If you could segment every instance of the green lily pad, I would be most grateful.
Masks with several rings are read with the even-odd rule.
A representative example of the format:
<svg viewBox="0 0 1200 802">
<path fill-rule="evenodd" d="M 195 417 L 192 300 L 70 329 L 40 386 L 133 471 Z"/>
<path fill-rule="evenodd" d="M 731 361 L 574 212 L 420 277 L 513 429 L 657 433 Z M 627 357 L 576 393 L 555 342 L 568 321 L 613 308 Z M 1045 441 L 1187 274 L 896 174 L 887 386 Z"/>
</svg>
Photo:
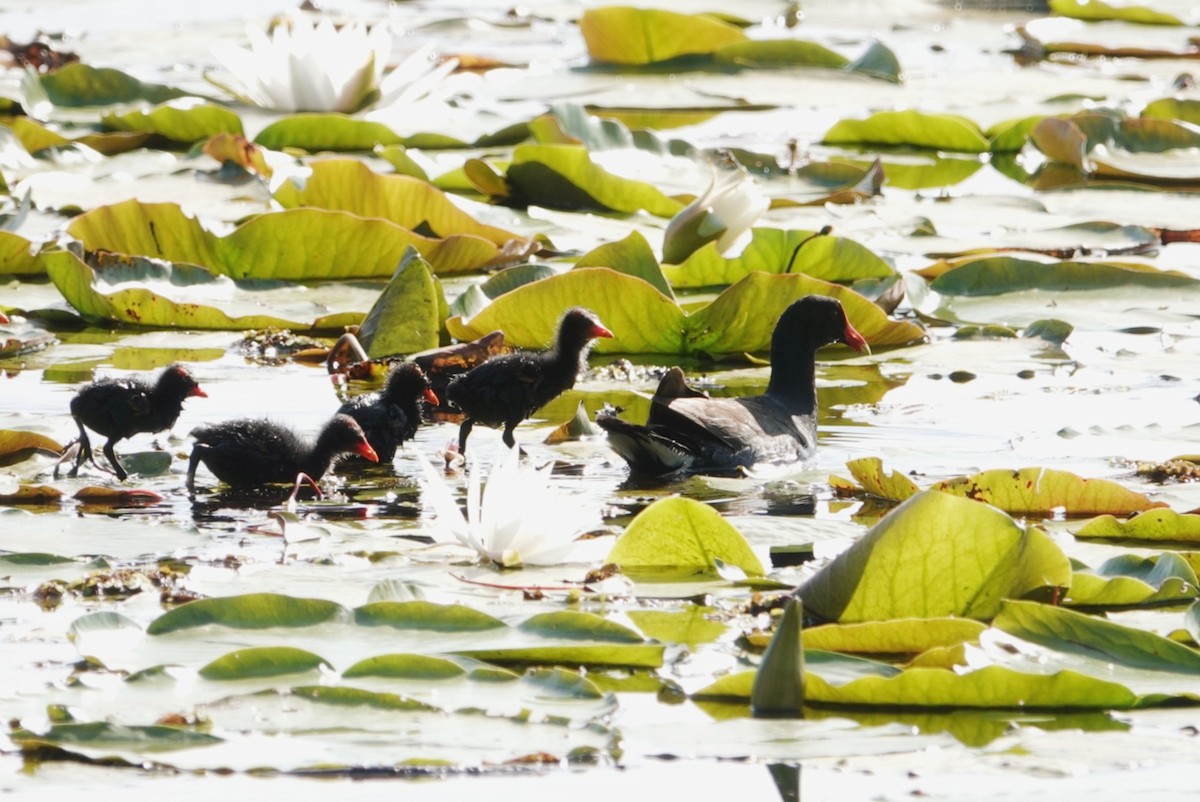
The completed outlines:
<svg viewBox="0 0 1200 802">
<path fill-rule="evenodd" d="M 525 285 L 498 298 L 469 320 L 451 316 L 445 323 L 452 336 L 464 342 L 498 329 L 504 330 L 506 342 L 518 348 L 543 348 L 552 342 L 558 320 L 567 309 L 581 305 L 591 309 L 614 335 L 614 339 L 600 339 L 595 350 L 604 353 L 678 353 L 682 351 L 681 332 L 684 326 L 684 314 L 677 304 L 643 280 L 605 268 L 585 268 L 571 271 Z"/>
<path fill-rule="evenodd" d="M 158 635 L 208 625 L 216 625 L 240 629 L 263 629 L 277 627 L 307 627 L 333 620 L 345 613 L 345 609 L 336 603 L 320 599 L 292 597 L 273 593 L 256 593 L 227 597 L 202 599 L 179 606 L 153 620 L 147 628 L 147 634 Z"/>
<path fill-rule="evenodd" d="M 926 491 L 907 500 L 797 590 L 809 611 L 826 620 L 842 623 L 951 616 L 986 619 L 995 614 L 1004 598 L 1018 598 L 1041 589 L 1070 586 L 1071 568 L 1066 556 L 1042 531 L 1024 527 L 996 508 L 936 491 Z"/>
<path fill-rule="evenodd" d="M 682 288 L 732 284 L 754 272 L 803 274 L 830 282 L 847 282 L 865 278 L 880 278 L 893 275 L 895 271 L 876 254 L 855 241 L 810 231 L 755 228 L 752 233 L 752 240 L 738 256 L 725 258 L 716 250 L 716 243 L 710 243 L 694 252 L 681 264 L 663 266 L 663 272 L 672 285 Z"/>
<path fill-rule="evenodd" d="M 1066 471 L 1040 467 L 1030 467 L 1017 470 L 992 470 L 966 477 L 959 477 L 936 483 L 933 489 L 991 504 L 1012 514 L 1049 514 L 1059 511 L 1072 515 L 1124 514 L 1164 506 L 1164 502 L 1155 502 L 1110 480 L 1095 478 L 1087 479 Z"/>
<path fill-rule="evenodd" d="M 830 69 L 841 69 L 850 63 L 849 59 L 815 42 L 793 39 L 735 41 L 711 52 L 716 62 L 744 67 L 814 67 Z"/>
<path fill-rule="evenodd" d="M 189 100 L 178 100 L 165 103 L 145 111 L 139 110 L 104 115 L 101 120 L 104 125 L 121 131 L 134 132 L 145 132 L 158 135 L 175 142 L 190 144 L 222 133 L 243 134 L 242 121 L 235 113 L 224 107 L 210 104 L 198 104 Z"/>
<path fill-rule="evenodd" d="M 461 604 L 444 605 L 420 600 L 405 601 L 382 601 L 369 603 L 353 610 L 355 623 L 364 626 L 389 626 L 400 629 L 412 629 L 445 632 L 467 632 L 482 631 L 505 627 L 506 623 L 485 613 Z"/>
<path fill-rule="evenodd" d="M 100 750 L 130 750 L 139 752 L 158 753 L 213 745 L 224 742 L 222 738 L 206 733 L 184 728 L 161 725 L 125 725 L 108 722 L 56 723 L 44 732 L 38 733 L 22 728 L 10 733 L 10 739 L 24 750 L 47 745 L 68 748 L 84 747 Z"/>
<path fill-rule="evenodd" d="M 450 679 L 466 675 L 464 668 L 451 660 L 443 658 L 414 654 L 389 654 L 372 657 L 358 662 L 347 668 L 343 673 L 343 678 L 382 677 L 400 679 L 433 680 Z"/>
<path fill-rule="evenodd" d="M 724 46 L 746 40 L 746 36 L 739 28 L 706 15 L 688 15 L 664 10 L 612 6 L 587 9 L 580 18 L 579 27 L 591 62 L 632 66 L 646 65 L 670 60 L 689 55 L 709 54 Z"/>
<path fill-rule="evenodd" d="M 678 643 L 683 644 L 694 650 L 699 644 L 710 643 L 720 638 L 727 630 L 727 624 L 710 617 L 712 610 L 696 605 L 688 605 L 684 610 L 677 612 L 658 610 L 631 610 L 626 614 L 647 637 L 665 643 Z"/>
<path fill-rule="evenodd" d="M 1200 514 L 1189 513 L 1181 514 L 1166 507 L 1144 510 L 1125 522 L 1110 514 L 1102 515 L 1086 522 L 1075 533 L 1077 537 L 1084 538 L 1187 542 L 1200 542 Z"/>
<path fill-rule="evenodd" d="M 206 664 L 197 673 L 206 680 L 227 681 L 280 676 L 307 672 L 329 664 L 323 658 L 305 650 L 292 647 L 255 647 L 242 649 L 231 652 Z"/>
<path fill-rule="evenodd" d="M 822 140 L 826 145 L 885 146 L 902 146 L 968 153 L 984 153 L 989 151 L 989 143 L 977 124 L 965 118 L 947 114 L 931 114 L 913 110 L 878 112 L 865 119 L 845 119 L 838 122 L 826 132 Z"/>
<path fill-rule="evenodd" d="M 408 712 L 430 712 L 440 710 L 435 706 L 392 693 L 370 691 L 364 689 L 339 686 L 314 685 L 293 687 L 289 690 L 290 695 L 310 700 L 318 703 L 350 707 L 362 706 L 378 710 Z"/>
<path fill-rule="evenodd" d="M 98 256 L 100 264 L 94 267 L 70 250 L 43 252 L 40 257 L 51 280 L 65 299 L 87 320 L 109 320 L 135 325 L 169 328 L 182 327 L 196 329 L 237 330 L 274 327 L 290 329 L 333 328 L 359 322 L 363 314 L 351 312 L 323 316 L 308 320 L 290 319 L 263 314 L 229 315 L 226 311 L 241 308 L 261 309 L 270 297 L 269 292 L 283 287 L 266 282 L 236 282 L 203 269 L 182 264 L 172 265 L 140 258 L 115 255 Z M 280 310 L 287 310 L 283 299 L 278 297 Z M 210 298 L 212 306 L 198 302 Z M 295 303 L 293 292 L 289 297 Z"/>
<path fill-rule="evenodd" d="M 577 611 L 563 610 L 535 615 L 518 625 L 520 630 L 544 636 L 572 640 L 596 640 L 623 643 L 642 643 L 644 638 L 629 628 L 595 614 Z"/>
<path fill-rule="evenodd" d="M 965 262 L 941 274 L 930 286 L 934 291 L 947 295 L 983 296 L 1034 289 L 1049 291 L 1064 291 L 1108 288 L 1126 286 L 1163 287 L 1193 287 L 1198 281 L 1182 272 L 1158 270 L 1148 266 L 1132 263 L 1079 262 L 1073 261 L 1047 263 L 1007 256 L 996 256 Z"/>
<path fill-rule="evenodd" d="M 844 624 L 827 624 L 806 629 L 804 635 L 807 648 L 829 651 L 868 654 L 892 654 L 896 655 L 917 654 L 935 648 L 943 648 L 977 640 L 987 626 L 979 621 L 961 618 L 906 618 L 902 619 Z"/>
<path fill-rule="evenodd" d="M 688 317 L 685 338 L 685 351 L 718 354 L 763 352 L 768 349 L 776 321 L 790 303 L 812 294 L 831 296 L 840 301 L 850 322 L 872 346 L 900 345 L 924 340 L 925 332 L 918 325 L 905 321 L 893 321 L 875 304 L 848 288 L 800 274 L 779 275 L 751 273 L 726 290 L 709 305 Z M 748 316 L 743 313 L 747 309 L 754 309 L 756 314 Z"/>
<path fill-rule="evenodd" d="M 1200 651 L 1147 631 L 1121 625 L 1104 619 L 1057 607 L 1030 602 L 1010 602 L 1005 603 L 993 621 L 994 627 L 1022 639 L 1063 652 L 1083 654 L 1123 666 L 1153 671 L 1176 672 L 1200 675 Z"/>
<path fill-rule="evenodd" d="M 44 268 L 40 260 L 32 253 L 33 245 L 29 240 L 8 231 L 0 231 L 0 275 L 38 275 L 44 272 Z"/>
<path fill-rule="evenodd" d="M 1180 98 L 1162 98 L 1149 103 L 1141 110 L 1141 117 L 1180 121 L 1196 125 L 1200 124 L 1200 100 Z"/>
<path fill-rule="evenodd" d="M 175 204 L 144 204 L 131 200 L 109 206 L 97 207 L 74 219 L 67 230 L 90 251 L 105 250 L 123 254 L 147 256 L 203 266 L 213 272 L 237 278 L 304 280 L 391 276 L 408 248 L 416 248 L 438 273 L 480 269 L 501 257 L 498 245 L 474 235 L 452 235 L 443 239 L 425 237 L 386 220 L 315 208 L 299 208 L 254 216 L 223 236 L 213 235 Z"/>
<path fill-rule="evenodd" d="M 1195 571 L 1185 559 L 1174 553 L 1165 553 L 1145 558 L 1132 555 L 1123 555 L 1107 560 L 1092 572 L 1078 569 L 1073 572 L 1071 586 L 1065 598 L 1065 604 L 1080 607 L 1124 607 L 1190 601 L 1200 595 Z"/>
<path fill-rule="evenodd" d="M 570 645 L 467 650 L 457 652 L 460 656 L 503 665 L 548 665 L 637 668 L 659 668 L 663 662 L 664 646 L 656 644 L 613 644 L 599 645 Z"/>
<path fill-rule="evenodd" d="M 1056 15 L 1092 21 L 1115 20 L 1143 24 L 1166 25 L 1200 24 L 1200 19 L 1193 19 L 1186 24 L 1177 16 L 1154 8 L 1153 4 L 1144 4 L 1119 0 L 1111 3 L 1100 0 L 1049 0 L 1050 10 Z"/>
<path fill-rule="evenodd" d="M 637 569 L 690 568 L 697 572 L 716 574 L 717 559 L 726 564 L 738 566 L 750 576 L 763 576 L 764 568 L 741 533 L 710 506 L 686 497 L 671 497 L 658 500 L 638 514 L 615 543 L 606 560 L 621 566 L 623 570 Z"/>
<path fill-rule="evenodd" d="M 441 308 L 444 302 L 440 288 L 435 281 L 427 264 L 414 249 L 409 249 L 397 268 L 395 273 L 361 324 L 358 335 L 361 344 L 371 358 L 414 353 L 436 347 L 439 343 L 441 324 Z"/>
<path fill-rule="evenodd" d="M 143 82 L 120 70 L 111 68 L 98 68 L 78 62 L 69 64 L 52 73 L 40 74 L 37 78 L 48 99 L 56 106 L 71 107 L 99 106 L 144 100 L 154 104 L 185 96 L 186 92 L 171 87 Z"/>
<path fill-rule="evenodd" d="M 674 293 L 663 269 L 659 264 L 650 245 L 639 231 L 635 230 L 622 240 L 605 243 L 580 257 L 575 264 L 575 268 L 596 267 L 606 267 L 622 273 L 643 279 L 668 298 L 675 299 Z"/>
<path fill-rule="evenodd" d="M 660 217 L 669 218 L 683 207 L 682 203 L 665 195 L 651 184 L 615 175 L 595 163 L 587 149 L 579 145 L 539 144 L 518 145 L 505 173 L 510 201 L 526 205 L 538 205 L 554 208 L 632 213 L 643 210 Z"/>
<path fill-rule="evenodd" d="M 360 161 L 340 158 L 320 160 L 311 164 L 312 173 L 301 187 L 292 182 L 285 183 L 275 194 L 276 200 L 287 209 L 305 206 L 344 211 L 363 217 L 382 218 L 410 230 L 443 238 L 456 234 L 467 234 L 479 237 L 499 246 L 522 238 L 508 231 L 480 223 L 465 212 L 442 192 L 426 182 L 404 175 L 384 175 L 376 173 Z"/>
<path fill-rule="evenodd" d="M 312 153 L 323 151 L 342 152 L 364 151 L 368 152 L 379 146 L 400 145 L 405 139 L 381 123 L 364 120 L 337 113 L 302 113 L 287 116 L 264 127 L 254 138 L 256 144 L 274 150 L 289 148 L 299 149 Z"/>
</svg>

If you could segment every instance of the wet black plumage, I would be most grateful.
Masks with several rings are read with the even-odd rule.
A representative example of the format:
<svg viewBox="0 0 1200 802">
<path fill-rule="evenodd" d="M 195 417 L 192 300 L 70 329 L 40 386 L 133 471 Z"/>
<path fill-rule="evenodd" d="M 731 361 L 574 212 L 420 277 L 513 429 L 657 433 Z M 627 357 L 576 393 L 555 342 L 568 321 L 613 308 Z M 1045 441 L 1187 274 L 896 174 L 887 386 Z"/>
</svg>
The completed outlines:
<svg viewBox="0 0 1200 802">
<path fill-rule="evenodd" d="M 350 416 L 358 423 L 381 462 L 391 462 L 400 444 L 413 438 L 421 421 L 423 401 L 436 406 L 439 402 L 424 371 L 415 363 L 405 362 L 394 367 L 389 374 L 382 392 L 364 393 L 349 400 L 338 409 L 338 413 Z"/>
<path fill-rule="evenodd" d="M 541 351 L 521 351 L 492 358 L 451 381 L 446 390 L 447 400 L 466 414 L 459 432 L 459 452 L 465 455 L 467 440 L 474 423 L 504 428 L 503 440 L 510 448 L 515 445 L 514 428 L 540 408 L 574 385 L 577 376 L 585 368 L 588 349 L 595 338 L 613 336 L 588 309 L 573 308 L 564 315 L 559 324 L 554 344 L 549 349 Z"/>
<path fill-rule="evenodd" d="M 791 304 L 776 323 L 771 342 L 771 374 L 765 394 L 738 398 L 711 398 L 686 386 L 681 369 L 673 367 L 662 380 L 651 402 L 651 408 L 646 425 L 629 423 L 602 411 L 596 422 L 605 430 L 611 447 L 627 462 L 633 475 L 656 476 L 680 471 L 721 472 L 762 462 L 792 462 L 810 458 L 816 450 L 817 406 L 815 383 L 815 353 L 821 346 L 839 341 L 861 351 L 867 343 L 848 321 L 838 300 L 823 296 L 809 296 Z"/>
<path fill-rule="evenodd" d="M 242 418 L 196 428 L 192 433 L 196 441 L 190 457 L 187 476 L 187 488 L 193 489 L 196 469 L 201 462 L 220 480 L 235 488 L 244 489 L 271 483 L 292 482 L 302 473 L 317 481 L 342 457 L 355 454 L 376 462 L 377 457 L 357 423 L 350 416 L 334 415 L 323 428 L 315 441 L 306 441 L 284 426 L 262 419 Z"/>
<path fill-rule="evenodd" d="M 86 459 L 96 464 L 86 429 L 90 429 L 107 438 L 102 450 L 111 464 L 118 479 L 123 480 L 128 476 L 118 461 L 112 446 L 117 442 L 138 433 L 154 433 L 171 428 L 179 417 L 185 399 L 192 396 L 207 397 L 190 372 L 182 366 L 173 365 L 164 369 L 152 385 L 137 377 L 101 379 L 82 388 L 70 402 L 70 411 L 79 429 L 79 451 L 70 475 L 76 476 L 80 466 Z"/>
</svg>

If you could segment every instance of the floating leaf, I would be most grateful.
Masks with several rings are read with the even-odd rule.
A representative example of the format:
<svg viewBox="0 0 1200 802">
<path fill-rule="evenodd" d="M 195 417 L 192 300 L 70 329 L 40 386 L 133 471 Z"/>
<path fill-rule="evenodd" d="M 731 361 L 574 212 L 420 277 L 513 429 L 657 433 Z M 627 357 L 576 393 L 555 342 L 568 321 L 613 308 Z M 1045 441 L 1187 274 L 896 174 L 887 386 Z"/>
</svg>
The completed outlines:
<svg viewBox="0 0 1200 802">
<path fill-rule="evenodd" d="M 27 504 L 41 504 L 57 502 L 62 497 L 62 492 L 53 486 L 45 485 L 20 484 L 14 492 L 0 492 L 0 503 L 8 505 Z"/>
<path fill-rule="evenodd" d="M 678 643 L 686 645 L 693 650 L 700 644 L 714 642 L 726 632 L 727 625 L 709 616 L 712 610 L 696 605 L 688 605 L 684 610 L 677 612 L 657 610 L 632 610 L 627 613 L 629 617 L 647 637 L 666 643 Z"/>
<path fill-rule="evenodd" d="M 717 559 L 726 564 L 738 566 L 750 576 L 763 576 L 764 569 L 741 533 L 710 506 L 686 497 L 671 497 L 656 501 L 637 515 L 614 545 L 605 561 L 621 566 L 623 570 L 639 569 L 686 568 L 705 573 L 716 573 Z"/>
<path fill-rule="evenodd" d="M 626 212 L 632 213 L 644 210 L 659 217 L 670 218 L 683 207 L 682 203 L 665 195 L 651 184 L 615 175 L 594 162 L 588 150 L 581 146 L 567 145 L 528 144 L 516 147 L 506 174 L 511 198 L 524 205 L 539 205 L 552 208 Z"/>
<path fill-rule="evenodd" d="M 635 230 L 622 240 L 605 243 L 580 257 L 575 264 L 575 268 L 596 267 L 608 267 L 618 272 L 644 279 L 669 299 L 675 298 L 671 285 L 645 237 L 640 232 Z"/>
<path fill-rule="evenodd" d="M 830 282 L 846 282 L 864 278 L 880 278 L 893 275 L 895 271 L 876 254 L 855 241 L 810 231 L 755 228 L 752 232 L 752 240 L 738 256 L 725 258 L 717 251 L 715 242 L 698 249 L 679 265 L 666 265 L 661 269 L 673 286 L 683 288 L 732 284 L 754 272 L 803 274 Z"/>
<path fill-rule="evenodd" d="M 642 643 L 643 639 L 640 635 L 627 627 L 594 614 L 577 611 L 564 610 L 535 615 L 523 622 L 518 628 L 524 631 L 547 637 L 561 638 L 571 640 L 591 640 L 610 641 L 620 643 Z"/>
<path fill-rule="evenodd" d="M 237 279 L 326 279 L 391 276 L 410 246 L 422 254 L 437 272 L 477 270 L 500 258 L 500 248 L 490 241 L 473 235 L 452 235 L 443 239 L 422 236 L 386 220 L 315 208 L 300 208 L 254 216 L 223 236 L 213 235 L 175 204 L 144 204 L 131 200 L 109 206 L 97 207 L 74 219 L 67 230 L 89 251 L 106 250 L 118 253 L 162 258 L 173 262 L 199 265 Z"/>
<path fill-rule="evenodd" d="M 112 320 L 130 324 L 168 328 L 232 329 L 333 327 L 361 321 L 361 313 L 347 313 L 304 321 L 259 314 L 232 317 L 223 310 L 235 308 L 235 298 L 245 306 L 260 309 L 269 297 L 262 287 L 252 283 L 239 285 L 226 277 L 214 275 L 203 269 L 110 254 L 102 257 L 103 266 L 100 270 L 84 262 L 76 253 L 69 251 L 49 251 L 40 255 L 48 275 L 66 300 L 87 320 Z M 224 300 L 220 307 L 196 303 L 203 296 Z M 188 300 L 173 300 L 164 293 L 169 293 Z"/>
<path fill-rule="evenodd" d="M 520 239 L 517 235 L 492 226 L 481 224 L 461 209 L 442 192 L 424 181 L 404 175 L 382 175 L 374 172 L 365 163 L 350 159 L 327 159 L 311 163 L 312 173 L 304 183 L 302 188 L 291 182 L 283 184 L 274 196 L 286 208 L 306 206 L 345 211 L 363 217 L 376 217 L 386 219 L 412 231 L 429 232 L 438 237 L 447 237 L 453 234 L 467 234 L 483 238 L 497 245 Z"/>
<path fill-rule="evenodd" d="M 358 337 L 362 346 L 371 358 L 414 353 L 436 347 L 439 343 L 443 297 L 439 286 L 435 283 L 428 265 L 414 249 L 409 249 L 386 286 L 360 326 Z"/>
<path fill-rule="evenodd" d="M 773 40 L 752 40 L 736 41 L 712 51 L 712 55 L 716 62 L 746 67 L 814 67 L 830 69 L 839 69 L 849 65 L 849 59 L 817 43 L 796 39 L 777 39 Z"/>
<path fill-rule="evenodd" d="M 736 27 L 706 15 L 687 15 L 665 10 L 610 6 L 585 10 L 578 23 L 591 62 L 636 66 L 652 64 L 688 55 L 711 53 L 723 46 L 746 40 L 746 36 Z"/>
<path fill-rule="evenodd" d="M 121 131 L 146 132 L 159 135 L 174 142 L 189 144 L 221 134 L 241 134 L 243 130 L 241 119 L 227 108 L 210 104 L 197 103 L 192 99 L 167 102 L 146 111 L 136 110 L 118 114 L 112 113 L 104 115 L 101 120 L 104 125 Z"/>
<path fill-rule="evenodd" d="M 419 600 L 405 601 L 385 601 L 373 602 L 354 609 L 354 618 L 356 623 L 363 626 L 389 626 L 400 629 L 411 629 L 447 632 L 467 632 L 482 631 L 505 627 L 506 623 L 485 613 L 461 604 L 445 605 Z"/>
<path fill-rule="evenodd" d="M 63 448 L 62 444 L 44 435 L 34 432 L 20 430 L 0 429 L 0 464 L 8 464 L 22 459 L 36 451 L 40 451 L 56 455 L 62 452 Z"/>
<path fill-rule="evenodd" d="M 603 353 L 678 353 L 682 351 L 681 334 L 684 316 L 677 304 L 644 281 L 606 268 L 586 268 L 574 270 L 525 285 L 498 298 L 467 322 L 454 316 L 445 321 L 450 334 L 462 341 L 476 339 L 496 329 L 504 330 L 506 343 L 518 348 L 543 348 L 553 340 L 557 322 L 568 308 L 581 305 L 591 309 L 615 336 L 597 342 L 596 350 Z"/>
<path fill-rule="evenodd" d="M 947 295 L 984 296 L 1035 289 L 1056 292 L 1130 286 L 1159 287 L 1194 287 L 1198 281 L 1182 272 L 1158 270 L 1148 266 L 1132 263 L 1079 262 L 1071 261 L 1047 263 L 1007 256 L 996 256 L 964 262 L 941 274 L 931 285 L 933 291 Z"/>
<path fill-rule="evenodd" d="M 913 110 L 898 111 L 878 112 L 865 119 L 845 119 L 838 122 L 824 134 L 823 143 L 829 145 L 872 145 L 903 146 L 969 153 L 988 153 L 988 141 L 978 126 L 967 118 L 946 114 L 930 114 Z"/>
<path fill-rule="evenodd" d="M 1124 666 L 1155 671 L 1200 674 L 1200 652 L 1156 634 L 1058 607 L 1030 602 L 1005 602 L 993 622 L 994 627 L 1022 639 L 1060 651 L 1075 654 L 1080 653 Z"/>
<path fill-rule="evenodd" d="M 30 241 L 20 236 L 7 231 L 0 231 L 0 275 L 32 276 L 44 273 L 44 269 L 39 259 L 32 253 L 33 245 Z"/>
<path fill-rule="evenodd" d="M 55 72 L 37 75 L 37 79 L 50 102 L 57 106 L 70 107 L 97 106 L 145 100 L 151 103 L 159 103 L 186 95 L 184 91 L 161 85 L 144 83 L 128 74 L 114 68 L 98 68 L 78 62 L 67 64 Z"/>
<path fill-rule="evenodd" d="M 147 634 L 156 635 L 213 624 L 239 629 L 262 629 L 276 627 L 308 627 L 335 619 L 345 612 L 344 608 L 334 602 L 311 598 L 299 598 L 271 593 L 255 593 L 227 597 L 196 600 L 172 609 L 152 621 L 147 628 Z"/>
<path fill-rule="evenodd" d="M 343 673 L 343 678 L 382 677 L 396 679 L 435 680 L 450 679 L 465 675 L 466 671 L 458 664 L 448 659 L 414 654 L 389 654 L 369 658 L 358 662 L 347 668 Z"/>
<path fill-rule="evenodd" d="M 255 647 L 236 650 L 206 664 L 198 673 L 203 678 L 216 681 L 228 681 L 279 676 L 307 672 L 328 664 L 323 658 L 305 650 L 292 647 L 277 646 L 273 647 Z"/>
<path fill-rule="evenodd" d="M 865 457 L 848 462 L 847 467 L 853 477 L 865 492 L 883 499 L 895 501 L 903 501 L 920 492 L 920 488 L 905 475 L 895 471 L 885 475 L 882 466 L 882 460 L 877 457 Z M 854 490 L 853 486 L 846 480 L 839 480 L 835 477 L 831 477 L 831 485 L 837 480 L 836 488 Z"/>
<path fill-rule="evenodd" d="M 13 742 L 25 750 L 47 745 L 69 748 L 85 747 L 98 750 L 126 750 L 150 753 L 159 753 L 212 745 L 222 743 L 223 739 L 210 734 L 189 729 L 159 725 L 125 725 L 108 722 L 88 722 L 84 723 L 57 723 L 41 734 L 24 729 L 17 729 L 8 735 Z"/>
<path fill-rule="evenodd" d="M 1047 587 L 1067 587 L 1070 583 L 1070 565 L 1065 555 L 1041 530 L 1023 527 L 998 509 L 936 491 L 925 491 L 906 501 L 796 590 L 809 610 L 824 619 L 843 623 L 915 617 L 922 618 L 953 616 L 986 619 L 995 614 L 1004 598 L 1018 598 Z"/>
<path fill-rule="evenodd" d="M 1075 533 L 1079 538 L 1120 539 L 1152 541 L 1200 542 L 1200 514 L 1189 513 L 1182 514 L 1165 507 L 1159 507 L 1138 513 L 1127 521 L 1122 521 L 1109 514 L 1099 516 L 1083 524 Z"/>
<path fill-rule="evenodd" d="M 1163 502 L 1155 502 L 1110 480 L 1094 478 L 1086 479 L 1067 471 L 1038 467 L 1030 467 L 1017 470 L 992 470 L 966 477 L 953 478 L 934 484 L 933 489 L 991 504 L 1012 514 L 1049 514 L 1060 511 L 1070 515 L 1123 514 L 1165 506 Z"/>
<path fill-rule="evenodd" d="M 1144 24 L 1169 25 L 1200 24 L 1200 18 L 1195 15 L 1194 10 L 1189 16 L 1189 22 L 1185 23 L 1177 16 L 1155 9 L 1153 4 L 1142 4 L 1120 0 L 1110 3 L 1099 0 L 1049 0 L 1050 10 L 1056 15 L 1092 21 L 1113 20 Z"/>
<path fill-rule="evenodd" d="M 1092 572 L 1076 568 L 1073 573 L 1071 586 L 1064 602 L 1070 606 L 1087 607 L 1122 607 L 1166 603 L 1175 603 L 1195 599 L 1198 594 L 1196 573 L 1185 559 L 1176 554 L 1164 553 L 1159 555 L 1145 558 L 1132 555 L 1123 555 L 1107 560 Z"/>
<path fill-rule="evenodd" d="M 607 644 L 599 645 L 524 647 L 468 650 L 457 652 L 462 656 L 491 663 L 506 665 L 555 665 L 640 668 L 657 668 L 662 665 L 665 646 L 654 644 Z"/>
<path fill-rule="evenodd" d="M 314 685 L 293 687 L 289 690 L 290 695 L 310 700 L 318 703 L 351 707 L 363 706 L 379 710 L 409 712 L 438 711 L 437 707 L 392 693 L 376 692 L 363 689 L 337 686 Z"/>
<path fill-rule="evenodd" d="M 807 648 L 830 651 L 869 654 L 917 654 L 935 648 L 952 646 L 977 640 L 987 626 L 975 620 L 960 618 L 904 618 L 902 619 L 845 624 L 827 624 L 806 629 L 804 636 Z"/>
<path fill-rule="evenodd" d="M 778 318 L 791 303 L 811 294 L 826 295 L 839 300 L 852 324 L 872 346 L 898 345 L 923 340 L 926 334 L 918 325 L 904 321 L 893 321 L 875 304 L 848 288 L 802 275 L 774 275 L 763 273 L 751 273 L 728 289 L 709 305 L 688 317 L 685 338 L 686 351 L 719 354 L 767 351 Z M 746 316 L 746 309 L 755 309 L 755 315 Z"/>
<path fill-rule="evenodd" d="M 313 153 L 323 151 L 343 152 L 352 151 L 371 151 L 376 147 L 402 144 L 405 139 L 383 124 L 336 113 L 302 113 L 287 116 L 273 122 L 262 129 L 254 138 L 255 143 L 272 150 L 299 149 Z"/>
</svg>

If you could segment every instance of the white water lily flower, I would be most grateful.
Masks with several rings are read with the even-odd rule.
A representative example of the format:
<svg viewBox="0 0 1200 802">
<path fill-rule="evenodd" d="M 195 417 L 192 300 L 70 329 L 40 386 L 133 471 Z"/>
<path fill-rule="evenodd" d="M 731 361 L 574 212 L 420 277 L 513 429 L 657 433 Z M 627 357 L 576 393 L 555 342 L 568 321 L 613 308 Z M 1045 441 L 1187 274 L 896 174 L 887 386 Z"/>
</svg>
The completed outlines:
<svg viewBox="0 0 1200 802">
<path fill-rule="evenodd" d="M 448 486 L 429 462 L 418 453 L 423 473 L 423 497 L 431 503 L 437 516 L 438 528 L 434 537 L 445 542 L 454 540 L 472 549 L 485 558 L 504 567 L 524 565 L 553 565 L 566 562 L 576 546 L 576 536 L 600 523 L 598 511 L 575 496 L 560 493 L 549 486 L 549 476 L 553 463 L 540 468 L 519 465 L 518 449 L 502 448 L 488 475 L 486 486 L 481 486 L 480 470 L 471 465 L 467 470 L 467 514 L 464 518 Z"/>
<path fill-rule="evenodd" d="M 771 201 L 761 191 L 752 177 L 740 164 L 733 162 L 732 167 L 715 174 L 707 190 L 673 217 L 665 232 L 663 248 L 663 262 L 671 264 L 679 264 L 701 247 L 715 240 L 720 253 L 727 255 L 769 207 Z"/>
<path fill-rule="evenodd" d="M 367 26 L 355 23 L 336 28 L 329 19 L 315 23 L 301 15 L 295 15 L 269 33 L 255 27 L 247 27 L 250 48 L 225 45 L 214 49 L 214 54 L 237 81 L 237 86 L 224 87 L 249 104 L 284 112 L 353 112 L 376 100 L 392 103 L 402 99 L 416 99 L 429 93 L 456 65 L 452 62 L 439 65 L 431 58 L 432 48 L 419 49 L 385 77 L 383 73 L 391 50 L 392 35 L 385 25 Z"/>
</svg>

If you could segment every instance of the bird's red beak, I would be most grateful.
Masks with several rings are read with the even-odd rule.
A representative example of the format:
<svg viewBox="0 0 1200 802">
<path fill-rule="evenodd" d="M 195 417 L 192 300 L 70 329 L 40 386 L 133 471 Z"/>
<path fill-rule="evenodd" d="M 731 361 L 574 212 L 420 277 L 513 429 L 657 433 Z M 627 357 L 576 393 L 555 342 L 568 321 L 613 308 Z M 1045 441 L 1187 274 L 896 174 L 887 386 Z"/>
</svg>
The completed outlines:
<svg viewBox="0 0 1200 802">
<path fill-rule="evenodd" d="M 590 332 L 591 338 L 613 338 L 614 336 L 610 330 L 599 324 L 594 324 Z"/>
<path fill-rule="evenodd" d="M 362 440 L 355 449 L 356 454 L 371 462 L 378 462 L 379 459 L 377 454 L 367 441 Z"/>
<path fill-rule="evenodd" d="M 842 342 L 860 352 L 866 350 L 869 354 L 869 347 L 866 340 L 852 325 L 848 320 L 845 325 Z"/>
<path fill-rule="evenodd" d="M 208 397 L 206 392 L 202 388 L 197 385 L 193 388 L 189 394 L 189 397 L 193 396 L 198 397 Z"/>
<path fill-rule="evenodd" d="M 436 406 L 440 405 L 440 400 L 434 391 L 430 388 L 426 388 L 423 395 L 425 400 L 430 404 L 436 407 Z"/>
</svg>

